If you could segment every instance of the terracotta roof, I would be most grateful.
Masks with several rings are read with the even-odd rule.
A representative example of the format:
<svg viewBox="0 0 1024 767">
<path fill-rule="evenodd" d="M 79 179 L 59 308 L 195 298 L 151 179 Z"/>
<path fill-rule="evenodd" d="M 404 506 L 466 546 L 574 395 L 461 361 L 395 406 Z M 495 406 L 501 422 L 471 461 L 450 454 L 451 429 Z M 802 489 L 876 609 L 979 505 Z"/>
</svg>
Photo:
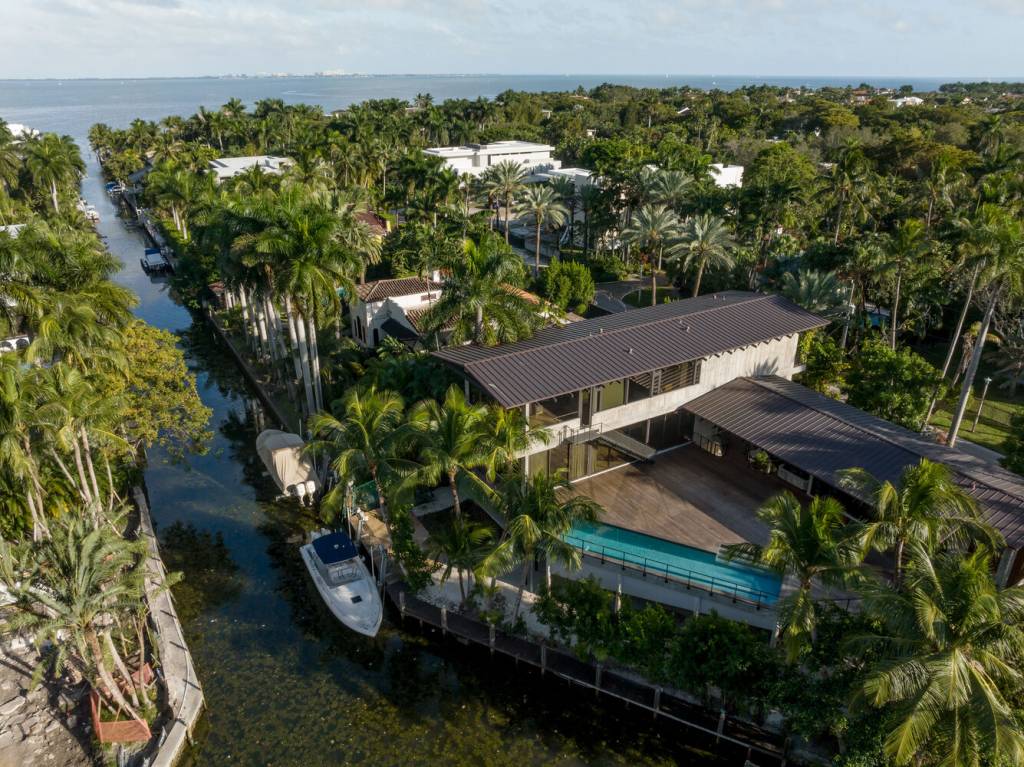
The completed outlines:
<svg viewBox="0 0 1024 767">
<path fill-rule="evenodd" d="M 357 286 L 357 296 L 365 303 L 379 302 L 390 298 L 417 294 L 440 289 L 443 284 L 416 277 L 406 277 L 408 278 L 385 279 L 370 282 Z"/>
<path fill-rule="evenodd" d="M 541 330 L 528 340 L 496 347 L 462 346 L 440 350 L 434 355 L 463 370 L 504 407 L 513 407 L 657 369 L 824 326 L 827 322 L 779 296 L 731 291 L 593 318 Z"/>
<path fill-rule="evenodd" d="M 355 214 L 355 218 L 368 226 L 375 235 L 382 236 L 386 235 L 388 231 L 387 223 L 385 219 L 378 214 L 372 211 L 362 211 Z"/>
<path fill-rule="evenodd" d="M 1011 548 L 1024 548 L 1024 478 L 964 451 L 934 443 L 911 431 L 785 379 L 771 376 L 736 379 L 683 405 L 684 409 L 709 421 L 833 486 L 838 486 L 840 470 L 855 467 L 863 468 L 880 480 L 898 483 L 903 470 L 924 458 L 946 465 L 985 511 L 989 523 L 1001 531 Z"/>
</svg>

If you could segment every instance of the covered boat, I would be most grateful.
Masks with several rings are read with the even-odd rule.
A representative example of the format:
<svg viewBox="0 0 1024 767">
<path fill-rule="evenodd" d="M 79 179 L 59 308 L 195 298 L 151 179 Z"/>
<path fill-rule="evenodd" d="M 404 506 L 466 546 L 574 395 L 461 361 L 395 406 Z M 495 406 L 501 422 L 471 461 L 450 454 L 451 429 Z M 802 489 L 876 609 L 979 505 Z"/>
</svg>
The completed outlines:
<svg viewBox="0 0 1024 767">
<path fill-rule="evenodd" d="M 301 499 L 308 498 L 311 502 L 319 487 L 319 481 L 311 460 L 302 453 L 305 442 L 299 435 L 278 430 L 268 429 L 260 433 L 256 440 L 256 449 L 265 466 L 282 493 L 295 496 Z"/>
<path fill-rule="evenodd" d="M 373 579 L 352 540 L 344 532 L 321 532 L 313 534 L 313 540 L 300 549 L 305 564 L 322 598 L 335 617 L 349 628 L 361 634 L 372 637 L 378 633 L 383 614 L 382 602 Z"/>
</svg>

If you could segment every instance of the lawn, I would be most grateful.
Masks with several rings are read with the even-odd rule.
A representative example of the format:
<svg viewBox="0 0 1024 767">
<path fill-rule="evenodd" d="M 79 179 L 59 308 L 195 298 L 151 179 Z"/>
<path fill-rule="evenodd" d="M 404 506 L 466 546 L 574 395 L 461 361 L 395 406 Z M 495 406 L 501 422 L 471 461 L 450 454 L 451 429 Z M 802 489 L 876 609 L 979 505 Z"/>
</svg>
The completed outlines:
<svg viewBox="0 0 1024 767">
<path fill-rule="evenodd" d="M 622 299 L 625 303 L 638 308 L 647 307 L 651 305 L 651 291 L 648 287 L 628 294 Z M 657 303 L 664 303 L 667 296 L 670 301 L 678 300 L 678 296 L 674 288 L 667 287 L 659 287 L 657 291 Z"/>
<path fill-rule="evenodd" d="M 991 365 L 983 358 L 975 382 L 973 400 L 969 404 L 960 429 L 959 437 L 1001 453 L 1003 443 L 1009 434 L 1009 424 L 1011 416 L 1016 413 L 1024 412 L 1024 389 L 1018 388 L 1017 394 L 1011 398 L 1006 390 L 999 387 L 999 381 L 993 379 L 975 432 L 971 431 L 977 412 L 977 405 L 984 387 L 984 378 L 991 373 Z M 959 393 L 959 382 L 946 399 L 937 405 L 931 424 L 939 429 L 948 430 Z M 946 350 L 945 344 L 932 344 L 915 349 L 934 365 L 941 368 Z M 958 358 L 954 357 L 953 366 L 959 362 Z"/>
</svg>

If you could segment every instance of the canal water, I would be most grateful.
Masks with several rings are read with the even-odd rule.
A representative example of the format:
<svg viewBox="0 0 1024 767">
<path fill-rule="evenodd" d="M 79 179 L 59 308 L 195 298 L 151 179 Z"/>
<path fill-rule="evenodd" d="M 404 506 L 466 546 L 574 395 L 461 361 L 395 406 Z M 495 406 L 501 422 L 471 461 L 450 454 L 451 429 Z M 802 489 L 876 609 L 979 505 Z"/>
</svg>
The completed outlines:
<svg viewBox="0 0 1024 767">
<path fill-rule="evenodd" d="M 125 263 L 117 279 L 139 296 L 138 317 L 176 334 L 197 377 L 201 399 L 213 411 L 208 452 L 179 464 L 153 449 L 145 481 L 168 567 L 185 573 L 175 595 L 209 706 L 188 759 L 194 765 L 571 765 L 624 765 L 711 764 L 717 760 L 683 745 L 680 730 L 553 680 L 476 650 L 386 623 L 377 639 L 365 639 L 342 629 L 321 604 L 302 565 L 297 546 L 304 519 L 299 506 L 274 500 L 274 489 L 252 448 L 256 433 L 253 394 L 206 324 L 179 304 L 162 279 L 145 276 L 137 260 L 144 246 L 141 234 L 125 228 L 104 193 L 98 167 L 91 157 L 82 193 L 101 213 L 99 229 L 111 251 Z"/>
</svg>

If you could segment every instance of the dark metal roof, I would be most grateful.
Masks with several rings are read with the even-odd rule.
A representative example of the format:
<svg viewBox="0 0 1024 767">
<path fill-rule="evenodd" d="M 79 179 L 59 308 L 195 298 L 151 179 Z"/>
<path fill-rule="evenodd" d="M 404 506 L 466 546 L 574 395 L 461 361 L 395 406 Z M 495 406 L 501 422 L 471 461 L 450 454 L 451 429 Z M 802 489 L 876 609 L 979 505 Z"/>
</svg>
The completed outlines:
<svg viewBox="0 0 1024 767">
<path fill-rule="evenodd" d="M 441 283 L 435 282 L 417 277 L 387 279 L 370 282 L 357 286 L 357 295 L 363 302 L 368 303 L 383 301 L 390 298 L 434 291 L 442 287 Z"/>
<path fill-rule="evenodd" d="M 731 291 L 608 315 L 541 330 L 525 341 L 495 347 L 461 346 L 440 350 L 434 355 L 462 369 L 503 406 L 514 407 L 645 372 L 763 342 L 826 325 L 825 321 L 779 296 Z"/>
<path fill-rule="evenodd" d="M 419 336 L 417 332 L 404 325 L 392 318 L 389 318 L 380 325 L 381 330 L 387 335 L 396 338 L 397 340 L 405 342 L 418 340 Z"/>
<path fill-rule="evenodd" d="M 913 432 L 777 376 L 737 379 L 685 404 L 683 408 L 748 441 L 834 487 L 839 485 L 839 471 L 853 467 L 863 468 L 880 480 L 898 483 L 903 470 L 925 458 L 948 466 L 958 481 L 982 506 L 990 524 L 1000 530 L 1012 548 L 1024 548 L 1024 478 L 963 451 L 932 442 Z"/>
</svg>

